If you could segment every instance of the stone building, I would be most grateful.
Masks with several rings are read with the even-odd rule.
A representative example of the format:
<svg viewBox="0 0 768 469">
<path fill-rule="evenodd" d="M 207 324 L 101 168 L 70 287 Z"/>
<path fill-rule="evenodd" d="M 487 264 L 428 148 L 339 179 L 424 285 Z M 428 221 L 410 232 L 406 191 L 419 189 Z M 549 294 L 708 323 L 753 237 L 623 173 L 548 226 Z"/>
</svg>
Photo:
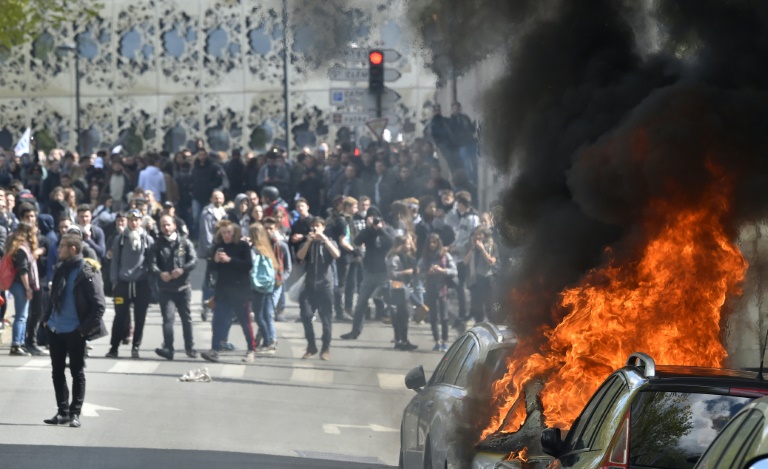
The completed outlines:
<svg viewBox="0 0 768 469">
<path fill-rule="evenodd" d="M 12 148 L 27 126 L 31 126 L 41 147 L 76 148 L 74 56 L 56 48 L 65 44 L 76 44 L 80 59 L 82 145 L 85 153 L 121 144 L 133 152 L 151 149 L 175 151 L 202 137 L 213 150 L 256 149 L 285 141 L 283 51 L 283 0 L 107 0 L 97 17 L 82 19 L 53 30 L 44 31 L 31 42 L 0 54 L 0 147 Z M 395 48 L 403 56 L 389 66 L 403 75 L 389 86 L 402 96 L 391 111 L 390 130 L 394 136 L 404 131 L 406 138 L 420 134 L 434 95 L 435 77 L 425 69 L 418 50 L 413 50 L 403 20 L 402 3 L 364 0 L 287 0 L 289 101 L 293 148 L 325 142 L 335 144 L 340 127 L 331 121 L 330 87 L 366 87 L 367 83 L 330 82 L 327 71 L 335 64 L 352 67 L 365 65 L 340 62 L 339 58 L 349 48 Z M 358 137 L 369 132 L 362 126 L 356 129 Z"/>
</svg>

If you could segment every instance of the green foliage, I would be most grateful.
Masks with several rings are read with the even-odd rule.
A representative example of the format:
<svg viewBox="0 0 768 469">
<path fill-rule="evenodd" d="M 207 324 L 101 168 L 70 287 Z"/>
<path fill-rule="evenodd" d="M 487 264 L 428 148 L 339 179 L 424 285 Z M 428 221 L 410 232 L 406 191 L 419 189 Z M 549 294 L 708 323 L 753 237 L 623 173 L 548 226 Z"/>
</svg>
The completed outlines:
<svg viewBox="0 0 768 469">
<path fill-rule="evenodd" d="M 251 134 L 249 141 L 249 145 L 251 149 L 262 149 L 266 147 L 270 140 L 270 136 L 268 132 L 261 126 L 254 128 Z"/>
<path fill-rule="evenodd" d="M 680 446 L 680 440 L 693 429 L 693 414 L 686 395 L 682 394 L 658 392 L 648 392 L 642 394 L 640 400 L 645 400 L 642 406 L 642 417 L 635 419 L 632 423 L 632 457 L 634 461 L 653 462 L 656 467 L 686 467 L 686 460 L 687 456 Z"/>
<path fill-rule="evenodd" d="M 46 128 L 37 131 L 34 135 L 37 149 L 42 151 L 47 154 L 53 149 L 57 147 L 57 143 L 55 138 L 51 135 L 50 131 Z"/>
<path fill-rule="evenodd" d="M 29 41 L 46 28 L 59 26 L 63 23 L 79 19 L 96 16 L 103 5 L 94 0 L 2 0 L 0 11 L 0 50 L 7 50 L 15 46 Z"/>
</svg>

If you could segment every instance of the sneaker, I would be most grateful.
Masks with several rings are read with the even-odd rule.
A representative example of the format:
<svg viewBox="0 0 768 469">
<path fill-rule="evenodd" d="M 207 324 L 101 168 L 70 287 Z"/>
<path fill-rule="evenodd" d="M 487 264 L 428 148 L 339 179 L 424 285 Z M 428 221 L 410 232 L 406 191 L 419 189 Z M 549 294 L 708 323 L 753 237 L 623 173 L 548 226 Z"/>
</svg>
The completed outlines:
<svg viewBox="0 0 768 469">
<path fill-rule="evenodd" d="M 197 357 L 198 359 L 198 352 L 194 349 L 187 349 L 186 351 L 186 355 L 190 358 L 196 359 Z"/>
<path fill-rule="evenodd" d="M 231 351 L 236 351 L 237 349 L 232 343 L 226 342 L 222 342 L 221 344 L 222 350 Z"/>
<path fill-rule="evenodd" d="M 444 343 L 443 342 L 440 346 L 440 352 L 442 352 L 444 353 L 448 351 L 448 345 Z"/>
<path fill-rule="evenodd" d="M 155 353 L 159 356 L 168 360 L 173 360 L 174 356 L 174 352 L 171 350 L 164 348 L 155 348 Z"/>
<path fill-rule="evenodd" d="M 19 346 L 12 346 L 10 350 L 10 355 L 13 356 L 29 356 L 32 355 L 23 348 L 24 347 Z"/>
<path fill-rule="evenodd" d="M 345 313 L 336 316 L 334 320 L 336 322 L 350 323 L 353 322 L 353 317 L 349 315 L 349 314 L 345 312 Z"/>
<path fill-rule="evenodd" d="M 135 359 L 139 359 L 140 357 L 138 348 L 132 348 L 131 353 L 131 358 Z"/>
<path fill-rule="evenodd" d="M 116 349 L 112 349 L 104 356 L 107 358 L 118 358 L 118 352 Z"/>
<path fill-rule="evenodd" d="M 246 354 L 244 358 L 242 360 L 243 362 L 250 363 L 254 362 L 255 358 L 256 352 L 252 350 L 249 350 Z"/>
<path fill-rule="evenodd" d="M 275 322 L 287 322 L 287 320 L 282 312 L 275 314 Z"/>
<path fill-rule="evenodd" d="M 218 351 L 214 350 L 209 350 L 209 351 L 201 353 L 201 356 L 204 360 L 212 362 L 219 362 L 219 356 Z"/>
<path fill-rule="evenodd" d="M 407 341 L 403 342 L 400 342 L 395 345 L 395 349 L 403 351 L 412 351 L 418 348 L 418 346 Z"/>
<path fill-rule="evenodd" d="M 207 308 L 204 307 L 201 313 L 201 320 L 202 322 L 206 322 L 208 318 L 208 312 Z"/>
<path fill-rule="evenodd" d="M 274 355 L 276 352 L 276 345 L 274 344 L 270 344 L 259 349 L 256 353 L 260 355 Z"/>
<path fill-rule="evenodd" d="M 50 354 L 47 350 L 41 349 L 35 345 L 27 345 L 26 348 L 27 352 L 34 356 L 46 356 Z"/>
<path fill-rule="evenodd" d="M 77 414 L 72 414 L 70 419 L 69 426 L 75 428 L 79 428 L 81 425 L 79 419 L 79 415 Z"/>
<path fill-rule="evenodd" d="M 441 350 L 441 348 L 440 343 L 435 343 L 434 348 L 433 346 L 432 351 L 436 352 L 440 352 Z"/>
<path fill-rule="evenodd" d="M 325 361 L 329 361 L 330 359 L 330 357 L 329 350 L 323 350 L 320 354 L 320 360 Z"/>
<path fill-rule="evenodd" d="M 343 334 L 339 337 L 344 340 L 356 340 L 360 334 L 353 331 L 350 332 L 345 334 Z"/>
</svg>

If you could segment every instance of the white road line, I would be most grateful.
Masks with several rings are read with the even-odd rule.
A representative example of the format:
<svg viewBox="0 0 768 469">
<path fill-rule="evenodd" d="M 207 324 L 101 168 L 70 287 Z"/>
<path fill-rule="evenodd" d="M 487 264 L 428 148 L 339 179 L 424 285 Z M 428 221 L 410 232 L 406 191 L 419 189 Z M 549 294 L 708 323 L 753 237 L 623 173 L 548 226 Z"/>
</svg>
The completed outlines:
<svg viewBox="0 0 768 469">
<path fill-rule="evenodd" d="M 377 375 L 380 388 L 384 389 L 395 390 L 405 390 L 406 388 L 404 382 L 405 375 L 396 374 L 378 373 Z"/>
<path fill-rule="evenodd" d="M 49 368 L 51 364 L 50 358 L 33 358 L 24 363 L 22 366 L 15 368 L 16 370 L 25 371 L 38 371 L 45 368 Z"/>
<path fill-rule="evenodd" d="M 294 368 L 292 372 L 290 380 L 294 381 L 329 384 L 333 383 L 334 377 L 334 372 L 329 370 L 323 370 L 311 368 Z"/>
<path fill-rule="evenodd" d="M 220 372 L 219 376 L 223 378 L 227 378 L 236 379 L 243 378 L 246 370 L 246 366 L 244 365 L 224 364 Z"/>
<path fill-rule="evenodd" d="M 134 374 L 150 374 L 157 370 L 159 363 L 147 361 L 148 362 L 136 361 L 119 361 L 106 372 L 109 373 Z"/>
</svg>

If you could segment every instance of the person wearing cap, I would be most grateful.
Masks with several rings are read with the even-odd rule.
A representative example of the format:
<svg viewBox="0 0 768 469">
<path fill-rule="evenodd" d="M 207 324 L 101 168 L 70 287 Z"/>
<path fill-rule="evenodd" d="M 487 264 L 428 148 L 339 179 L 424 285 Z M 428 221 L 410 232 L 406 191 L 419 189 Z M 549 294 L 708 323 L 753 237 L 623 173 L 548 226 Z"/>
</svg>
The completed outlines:
<svg viewBox="0 0 768 469">
<path fill-rule="evenodd" d="M 127 226 L 123 233 L 116 237 L 112 249 L 113 257 L 110 267 L 110 279 L 113 285 L 115 313 L 111 337 L 111 347 L 107 355 L 108 358 L 117 358 L 120 342 L 125 336 L 130 324 L 130 306 L 134 305 L 134 328 L 132 348 L 131 354 L 132 358 L 139 358 L 139 350 L 141 343 L 146 315 L 151 296 L 151 291 L 148 276 L 148 261 L 147 254 L 152 247 L 153 241 L 140 225 L 144 217 L 140 210 L 133 209 L 129 212 Z"/>
<path fill-rule="evenodd" d="M 174 203 L 170 201 L 164 201 L 163 206 L 161 217 L 166 215 L 171 217 L 173 220 L 177 231 L 183 236 L 188 238 L 190 234 L 187 226 L 183 219 L 176 214 L 176 208 Z"/>
</svg>

